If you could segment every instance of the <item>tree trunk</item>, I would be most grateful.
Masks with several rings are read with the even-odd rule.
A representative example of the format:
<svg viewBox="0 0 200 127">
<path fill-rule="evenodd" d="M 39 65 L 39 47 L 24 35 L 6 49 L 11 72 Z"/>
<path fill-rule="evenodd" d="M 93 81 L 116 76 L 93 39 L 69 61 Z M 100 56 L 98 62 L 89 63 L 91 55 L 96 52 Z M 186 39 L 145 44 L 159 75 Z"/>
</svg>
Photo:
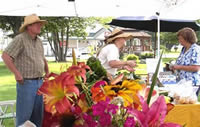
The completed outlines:
<svg viewBox="0 0 200 127">
<path fill-rule="evenodd" d="M 69 42 L 69 32 L 70 26 L 69 28 L 70 17 L 67 19 L 69 19 L 68 22 L 66 34 L 65 37 L 66 35 L 66 41 L 65 50 L 64 57 L 66 58 L 68 48 Z"/>
<path fill-rule="evenodd" d="M 55 57 L 55 61 L 58 61 L 57 57 L 55 56 L 57 56 L 56 53 L 55 49 L 53 47 L 53 43 L 52 45 L 53 41 L 52 40 L 54 39 L 50 39 L 50 37 L 48 33 L 47 34 L 47 38 L 50 45 L 51 49 L 52 50 Z M 53 36 L 53 33 L 52 34 Z"/>
</svg>

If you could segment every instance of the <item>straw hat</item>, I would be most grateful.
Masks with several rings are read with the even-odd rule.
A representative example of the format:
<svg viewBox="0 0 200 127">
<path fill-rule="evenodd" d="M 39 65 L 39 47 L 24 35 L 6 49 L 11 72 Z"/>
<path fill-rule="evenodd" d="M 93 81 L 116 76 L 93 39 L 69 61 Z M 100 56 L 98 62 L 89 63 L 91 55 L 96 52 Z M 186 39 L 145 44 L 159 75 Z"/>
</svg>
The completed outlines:
<svg viewBox="0 0 200 127">
<path fill-rule="evenodd" d="M 129 39 L 134 36 L 132 34 L 132 33 L 123 32 L 121 29 L 117 28 L 113 30 L 111 34 L 111 35 L 108 36 L 105 40 L 106 43 L 110 43 L 114 41 L 115 39 L 120 38 L 124 38 Z"/>
<path fill-rule="evenodd" d="M 24 31 L 26 27 L 27 26 L 34 23 L 39 22 L 43 23 L 42 24 L 42 26 L 46 24 L 48 22 L 45 20 L 40 20 L 40 19 L 36 14 L 32 14 L 32 15 L 27 16 L 24 18 L 24 22 L 21 26 L 19 30 L 19 32 L 24 32 Z"/>
</svg>

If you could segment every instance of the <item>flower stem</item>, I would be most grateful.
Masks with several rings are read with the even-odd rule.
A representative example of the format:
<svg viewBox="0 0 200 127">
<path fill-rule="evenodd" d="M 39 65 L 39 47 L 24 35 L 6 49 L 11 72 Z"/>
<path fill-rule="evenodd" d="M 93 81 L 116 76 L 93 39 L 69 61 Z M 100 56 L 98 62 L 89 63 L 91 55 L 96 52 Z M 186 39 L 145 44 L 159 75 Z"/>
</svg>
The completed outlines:
<svg viewBox="0 0 200 127">
<path fill-rule="evenodd" d="M 82 87 L 84 94 L 85 92 L 87 103 L 88 101 L 88 106 L 91 107 L 92 105 L 92 101 L 90 95 L 88 91 L 88 89 L 83 82 L 82 84 L 81 82 L 81 87 Z"/>
</svg>

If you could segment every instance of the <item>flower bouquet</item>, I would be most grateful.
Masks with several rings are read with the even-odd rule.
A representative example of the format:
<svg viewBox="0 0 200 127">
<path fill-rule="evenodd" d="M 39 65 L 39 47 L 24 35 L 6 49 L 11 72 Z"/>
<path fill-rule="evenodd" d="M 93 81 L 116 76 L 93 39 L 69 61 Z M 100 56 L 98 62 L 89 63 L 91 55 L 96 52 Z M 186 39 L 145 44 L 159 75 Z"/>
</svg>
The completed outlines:
<svg viewBox="0 0 200 127">
<path fill-rule="evenodd" d="M 176 124 L 170 123 L 164 123 L 165 117 L 169 110 L 173 108 L 173 105 L 169 104 L 167 105 L 163 96 L 159 96 L 155 102 L 150 105 L 151 96 L 152 96 L 156 93 L 153 89 L 154 84 L 149 89 L 143 81 L 132 79 L 128 79 L 122 74 L 118 75 L 115 79 L 108 79 L 106 75 L 106 71 L 100 66 L 100 62 L 96 58 L 91 58 L 88 60 L 93 60 L 91 63 L 91 61 L 86 64 L 83 62 L 76 62 L 75 54 L 73 51 L 73 62 L 72 66 L 67 69 L 59 74 L 51 73 L 48 79 L 46 79 L 41 87 L 38 91 L 38 94 L 43 94 L 46 114 L 43 125 L 46 127 L 111 127 L 179 127 L 181 126 Z"/>
</svg>

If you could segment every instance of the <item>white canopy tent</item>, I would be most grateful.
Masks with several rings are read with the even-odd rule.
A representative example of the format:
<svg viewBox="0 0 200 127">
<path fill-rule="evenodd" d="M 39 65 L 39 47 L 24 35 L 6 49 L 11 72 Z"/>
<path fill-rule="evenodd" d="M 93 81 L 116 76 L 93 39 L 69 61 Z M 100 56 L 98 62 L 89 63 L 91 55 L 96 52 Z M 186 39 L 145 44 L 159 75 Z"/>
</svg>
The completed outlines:
<svg viewBox="0 0 200 127">
<path fill-rule="evenodd" d="M 9 0 L 5 0 L 1 2 L 0 15 L 9 16 L 24 16 L 29 15 L 33 13 L 35 13 L 40 16 L 75 16 L 76 14 L 73 7 L 74 3 L 73 2 L 69 2 L 65 0 L 15 0 L 17 1 Z"/>
<path fill-rule="evenodd" d="M 161 4 L 155 0 L 104 0 L 75 0 L 75 2 L 70 2 L 67 0 L 17 0 L 15 1 L 11 0 L 1 1 L 0 15 L 15 16 L 23 16 L 31 14 L 31 13 L 35 13 L 40 16 L 78 16 L 82 17 L 97 16 L 103 16 L 101 17 L 109 16 L 116 17 L 120 16 L 143 15 L 152 15 L 154 11 L 155 10 L 151 7 L 159 6 Z"/>
<path fill-rule="evenodd" d="M 10 0 L 5 0 L 1 2 L 0 15 L 15 16 L 25 16 L 30 14 L 35 13 L 40 16 L 79 16 L 81 17 L 100 16 L 104 17 L 109 16 L 115 17 L 124 16 L 153 16 L 157 12 L 159 12 L 161 18 L 171 18 L 190 19 L 192 20 L 200 18 L 200 14 L 198 14 L 200 11 L 200 0 L 75 0 L 74 2 L 70 2 L 67 0 L 14 0 L 16 1 Z"/>
<path fill-rule="evenodd" d="M 70 2 L 67 0 L 15 0 L 17 1 L 10 0 L 6 0 L 1 2 L 0 15 L 15 16 L 23 16 L 28 15 L 32 13 L 35 13 L 40 16 L 78 16 L 82 17 L 97 16 L 103 16 L 101 17 L 110 16 L 114 17 L 125 16 L 143 16 L 147 15 L 148 16 L 153 15 L 162 8 L 164 8 L 163 5 L 167 0 L 75 0 L 75 2 Z M 197 1 L 195 0 L 187 0 L 190 1 Z M 184 1 L 182 0 L 176 0 L 179 1 Z"/>
</svg>

